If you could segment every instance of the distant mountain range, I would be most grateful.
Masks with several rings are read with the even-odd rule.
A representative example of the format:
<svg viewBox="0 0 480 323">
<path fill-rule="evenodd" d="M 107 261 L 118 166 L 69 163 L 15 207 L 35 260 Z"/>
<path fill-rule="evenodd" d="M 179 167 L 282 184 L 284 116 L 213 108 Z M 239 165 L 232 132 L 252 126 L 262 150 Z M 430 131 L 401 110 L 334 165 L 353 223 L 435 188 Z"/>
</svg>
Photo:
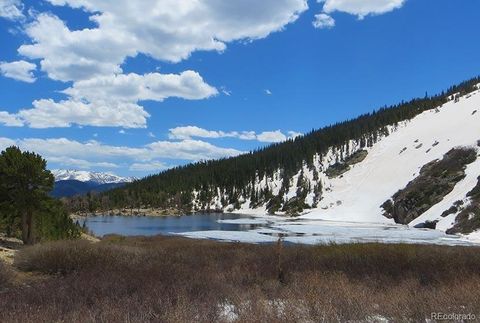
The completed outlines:
<svg viewBox="0 0 480 323">
<path fill-rule="evenodd" d="M 99 184 L 125 183 L 129 183 L 138 179 L 134 177 L 121 177 L 111 173 L 106 173 L 94 172 L 75 170 L 53 170 L 51 171 L 54 176 L 56 181 L 74 180 L 82 182 L 91 182 Z"/>
<path fill-rule="evenodd" d="M 89 192 L 102 192 L 123 186 L 127 183 L 130 183 L 138 179 L 134 177 L 121 177 L 111 173 L 104 173 L 84 171 L 74 170 L 53 170 L 51 171 L 55 178 L 55 185 L 51 195 L 58 198 L 65 197 L 71 197 L 77 195 L 85 194 Z"/>
</svg>

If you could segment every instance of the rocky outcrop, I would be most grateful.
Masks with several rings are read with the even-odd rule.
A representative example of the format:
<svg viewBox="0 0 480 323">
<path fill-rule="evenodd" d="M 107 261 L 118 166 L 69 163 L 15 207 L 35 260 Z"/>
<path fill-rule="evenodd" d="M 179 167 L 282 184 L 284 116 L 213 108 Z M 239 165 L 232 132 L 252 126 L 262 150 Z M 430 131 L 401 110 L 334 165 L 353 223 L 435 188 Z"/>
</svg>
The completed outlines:
<svg viewBox="0 0 480 323">
<path fill-rule="evenodd" d="M 460 212 L 457 216 L 455 220 L 455 225 L 451 229 L 447 230 L 447 233 L 452 234 L 462 233 L 463 234 L 468 234 L 480 229 L 480 175 L 478 178 L 478 182 L 474 189 L 467 194 L 471 202 L 465 206 Z"/>
<path fill-rule="evenodd" d="M 465 178 L 465 172 L 466 166 L 476 160 L 477 154 L 475 148 L 465 148 L 454 148 L 444 155 L 443 160 L 436 160 L 429 163 L 422 167 L 420 174 L 403 189 L 394 194 L 391 199 L 386 201 L 382 206 L 385 217 L 394 219 L 396 223 L 407 224 L 441 201 L 446 195 L 450 193 L 458 182 Z"/>
<path fill-rule="evenodd" d="M 343 162 L 338 162 L 331 166 L 326 170 L 326 174 L 329 178 L 333 178 L 338 177 L 345 173 L 346 172 L 352 168 L 350 167 L 361 162 L 367 157 L 368 153 L 368 151 L 364 150 L 359 150 L 350 156 L 346 158 Z"/>
</svg>

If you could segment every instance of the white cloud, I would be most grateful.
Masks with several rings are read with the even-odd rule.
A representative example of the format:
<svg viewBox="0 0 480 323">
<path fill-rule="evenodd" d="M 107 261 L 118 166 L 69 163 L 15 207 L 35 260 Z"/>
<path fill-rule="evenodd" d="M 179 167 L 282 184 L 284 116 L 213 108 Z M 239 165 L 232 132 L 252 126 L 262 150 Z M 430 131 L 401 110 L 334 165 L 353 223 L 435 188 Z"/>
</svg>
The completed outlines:
<svg viewBox="0 0 480 323">
<path fill-rule="evenodd" d="M 4 138 L 0 137 L 0 151 L 2 151 L 8 147 L 14 146 L 16 145 L 16 141 L 12 140 L 8 138 Z"/>
<path fill-rule="evenodd" d="M 177 127 L 169 130 L 169 139 L 184 140 L 195 138 L 208 138 L 212 139 L 217 138 L 235 138 L 243 140 L 256 140 L 267 143 L 274 143 L 284 141 L 290 138 L 293 138 L 303 134 L 292 131 L 288 132 L 288 137 L 279 130 L 275 131 L 268 131 L 257 134 L 255 131 L 233 131 L 229 132 L 208 130 L 194 126 L 185 126 L 183 127 Z"/>
<path fill-rule="evenodd" d="M 205 83 L 202 77 L 195 71 L 185 71 L 180 74 L 169 74 L 151 73 L 143 75 L 134 74 L 136 73 L 95 77 L 91 79 L 75 82 L 73 86 L 62 92 L 75 99 L 82 100 L 86 100 L 90 102 L 103 101 L 108 99 L 123 102 L 136 102 L 145 100 L 162 101 L 168 98 L 174 97 L 192 100 L 206 99 L 219 93 L 215 88 Z"/>
<path fill-rule="evenodd" d="M 234 149 L 215 146 L 209 143 L 197 140 L 185 140 L 176 142 L 162 141 L 157 141 L 141 147 L 115 146 L 103 144 L 97 141 L 81 142 L 64 138 L 43 139 L 35 138 L 18 139 L 14 140 L 0 137 L 0 150 L 13 145 L 19 146 L 23 150 L 34 151 L 40 154 L 48 161 L 72 168 L 90 168 L 94 167 L 109 168 L 116 168 L 124 166 L 136 171 L 153 169 L 157 169 L 161 166 L 166 169 L 163 159 L 169 159 L 191 161 L 205 160 L 236 156 L 244 152 Z"/>
<path fill-rule="evenodd" d="M 37 65 L 26 61 L 22 61 L 8 62 L 0 62 L 0 74 L 6 77 L 25 82 L 30 83 L 35 83 L 36 79 L 33 72 L 37 69 Z"/>
<path fill-rule="evenodd" d="M 11 20 L 15 20 L 22 19 L 24 16 L 22 12 L 23 10 L 23 6 L 20 0 L 0 0 L 0 17 L 5 18 Z"/>
<path fill-rule="evenodd" d="M 131 171 L 152 172 L 159 172 L 163 170 L 169 169 L 168 165 L 165 164 L 161 162 L 151 162 L 149 163 L 135 163 L 130 166 L 129 170 Z"/>
<path fill-rule="evenodd" d="M 75 124 L 84 126 L 138 128 L 145 128 L 149 114 L 138 103 L 145 100 L 162 101 L 170 97 L 177 97 L 190 100 L 207 98 L 217 94 L 217 90 L 204 82 L 201 76 L 193 71 L 186 71 L 179 74 L 165 74 L 153 73 L 142 75 L 134 74 L 122 75 L 102 76 L 87 80 L 75 82 L 73 86 L 63 91 L 69 98 L 58 102 L 48 99 L 33 101 L 33 108 L 21 110 L 18 114 L 10 116 L 33 128 L 69 127 Z"/>
<path fill-rule="evenodd" d="M 117 133 L 122 134 L 126 134 L 126 131 L 123 129 L 122 129 Z"/>
<path fill-rule="evenodd" d="M 227 88 L 223 86 L 223 87 L 220 88 L 221 92 L 225 95 L 227 96 L 231 96 L 232 95 L 232 91 L 228 90 Z"/>
<path fill-rule="evenodd" d="M 30 109 L 22 110 L 16 116 L 30 127 L 35 128 L 70 127 L 74 124 L 85 126 L 110 127 L 138 128 L 142 128 L 146 127 L 146 119 L 150 116 L 142 107 L 136 104 L 119 102 L 101 101 L 90 103 L 79 100 L 67 100 L 56 102 L 50 99 L 33 101 L 34 108 Z"/>
<path fill-rule="evenodd" d="M 23 121 L 19 119 L 16 115 L 8 113 L 9 112 L 4 111 L 0 111 L 0 125 L 4 124 L 3 125 L 11 127 L 21 127 L 24 125 Z"/>
<path fill-rule="evenodd" d="M 257 138 L 260 142 L 273 143 L 282 142 L 287 140 L 288 139 L 286 135 L 284 134 L 279 130 L 275 131 L 271 131 L 263 132 L 258 135 L 257 134 Z"/>
<path fill-rule="evenodd" d="M 265 94 L 270 95 L 272 95 L 272 92 L 268 89 L 266 89 L 264 90 Z"/>
<path fill-rule="evenodd" d="M 296 138 L 305 135 L 302 133 L 293 131 L 289 131 L 288 134 L 289 135 L 289 139 L 294 139 Z"/>
<path fill-rule="evenodd" d="M 332 13 L 337 12 L 342 12 L 357 16 L 358 19 L 363 19 L 369 15 L 378 15 L 386 13 L 402 7 L 407 0 L 332 0 L 317 0 L 317 2 L 324 3 L 323 8 L 323 12 L 315 16 L 313 24 L 316 28 L 331 28 L 335 26 L 335 21 L 331 16 Z"/>
<path fill-rule="evenodd" d="M 364 0 L 360 1 L 356 0 L 322 0 L 318 2 L 325 2 L 323 9 L 325 13 L 329 14 L 336 11 L 348 13 L 356 16 L 361 19 L 368 15 L 377 15 L 386 13 L 402 7 L 406 0 Z"/>
<path fill-rule="evenodd" d="M 62 138 L 45 139 L 35 138 L 30 138 L 13 140 L 6 138 L 0 138 L 0 145 L 4 145 L 4 142 L 13 142 L 23 150 L 35 151 L 48 159 L 53 158 L 61 158 L 84 159 L 88 156 L 90 162 L 113 162 L 113 160 L 122 158 L 140 160 L 143 158 L 148 161 L 152 156 L 147 156 L 145 148 L 135 148 L 119 146 L 111 146 L 102 144 L 96 141 L 81 142 Z M 0 149 L 4 149 L 6 146 L 0 146 Z"/>
<path fill-rule="evenodd" d="M 195 51 L 224 51 L 228 43 L 237 40 L 254 40 L 264 38 L 274 32 L 281 31 L 286 25 L 295 21 L 301 13 L 308 9 L 307 0 L 233 0 L 229 1 L 213 0 L 180 1 L 174 0 L 133 1 L 127 0 L 110 1 L 96 0 L 47 0 L 54 5 L 78 8 L 88 13 L 95 27 L 76 30 L 70 29 L 64 21 L 50 13 L 32 14 L 33 22 L 25 26 L 25 33 L 32 41 L 19 47 L 18 52 L 25 57 L 40 60 L 40 68 L 52 79 L 66 82 L 73 81 L 72 86 L 64 91 L 68 98 L 60 101 L 45 99 L 35 101 L 32 108 L 20 111 L 15 117 L 32 128 L 67 127 L 76 124 L 80 126 L 110 126 L 129 128 L 145 127 L 149 115 L 138 102 L 146 100 L 162 101 L 170 96 L 191 100 L 205 99 L 218 94 L 218 90 L 204 82 L 198 72 L 186 71 L 177 75 L 153 73 L 143 75 L 133 74 L 124 75 L 122 66 L 128 57 L 136 57 L 140 52 L 162 61 L 179 62 L 187 58 Z M 229 91 L 224 89 L 223 94 L 230 95 Z"/>
<path fill-rule="evenodd" d="M 94 167 L 97 168 L 104 168 L 108 169 L 119 168 L 118 164 L 106 162 L 92 162 L 85 160 L 66 157 L 49 157 L 47 162 L 54 163 L 66 167 L 70 169 L 74 168 L 77 169 L 90 169 Z"/>
<path fill-rule="evenodd" d="M 238 150 L 230 148 L 224 148 L 218 147 L 204 141 L 187 139 L 179 142 L 164 141 L 159 141 L 152 143 L 146 146 L 151 150 L 152 155 L 156 156 L 160 156 L 163 158 L 187 160 L 195 161 L 215 159 L 240 155 L 242 152 Z"/>
<path fill-rule="evenodd" d="M 49 77 L 55 80 L 68 81 L 87 79 L 102 75 L 109 75 L 123 72 L 120 66 L 126 56 L 132 56 L 136 55 L 135 49 L 124 45 L 128 40 L 122 38 L 123 33 L 100 33 L 98 29 L 85 29 L 81 31 L 70 31 L 63 21 L 54 15 L 41 13 L 34 22 L 26 26 L 25 31 L 34 43 L 20 46 L 18 50 L 21 55 L 34 59 L 41 59 L 40 65 L 42 70 L 48 73 Z"/>
<path fill-rule="evenodd" d="M 231 137 L 235 137 L 237 133 L 226 133 L 222 131 L 212 131 L 201 128 L 194 126 L 186 126 L 184 127 L 179 127 L 173 128 L 169 130 L 169 138 L 176 140 L 183 140 L 190 139 L 195 137 L 200 138 L 212 138 Z"/>
<path fill-rule="evenodd" d="M 333 28 L 335 25 L 335 20 L 330 16 L 324 13 L 319 14 L 315 15 L 315 19 L 313 23 L 313 24 L 315 28 L 324 29 Z"/>
<path fill-rule="evenodd" d="M 127 57 L 134 57 L 140 52 L 160 60 L 178 62 L 187 58 L 195 51 L 224 51 L 228 42 L 245 39 L 252 40 L 264 38 L 273 32 L 280 31 L 288 24 L 295 21 L 308 7 L 306 0 L 232 0 L 228 1 L 218 0 L 179 1 L 175 0 L 132 1 L 128 0 L 109 1 L 97 0 L 47 0 L 53 4 L 61 6 L 66 5 L 76 8 L 81 8 L 91 14 L 90 19 L 97 24 L 97 28 L 71 30 L 57 17 L 47 14 L 40 14 L 35 22 L 25 30 L 32 40 L 33 44 L 21 46 L 19 50 L 21 54 L 31 58 L 41 59 L 41 66 L 52 78 L 62 80 L 78 80 L 121 72 L 120 66 Z"/>
</svg>

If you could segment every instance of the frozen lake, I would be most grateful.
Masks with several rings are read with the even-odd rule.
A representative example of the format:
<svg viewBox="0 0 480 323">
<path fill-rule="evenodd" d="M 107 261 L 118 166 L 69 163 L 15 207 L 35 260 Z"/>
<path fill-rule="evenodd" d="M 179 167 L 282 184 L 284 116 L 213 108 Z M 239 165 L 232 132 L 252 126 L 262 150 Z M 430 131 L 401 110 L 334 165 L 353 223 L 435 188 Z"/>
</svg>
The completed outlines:
<svg viewBox="0 0 480 323">
<path fill-rule="evenodd" d="M 110 234 L 117 234 L 127 236 L 143 236 L 166 235 L 171 235 L 185 232 L 211 230 L 234 231 L 247 231 L 260 227 L 252 217 L 230 214 L 193 214 L 195 215 L 173 216 L 158 217 L 150 216 L 141 217 L 119 216 L 94 216 L 86 218 L 84 221 L 80 221 L 81 226 L 85 221 L 85 224 L 90 231 L 95 235 L 101 237 Z M 244 220 L 248 223 L 227 223 L 232 220 Z M 224 224 L 222 221 L 228 221 Z"/>
<path fill-rule="evenodd" d="M 256 218 L 244 215 L 228 214 L 196 214 L 183 216 L 149 217 L 100 216 L 86 218 L 85 224 L 91 232 L 97 236 L 103 236 L 109 234 L 116 234 L 128 236 L 178 235 L 191 238 L 252 243 L 263 243 L 276 242 L 280 236 L 285 242 L 307 244 L 350 243 L 366 243 L 370 242 L 436 244 L 445 245 L 471 245 L 472 243 L 453 235 L 447 235 L 439 230 L 418 229 L 400 225 L 374 224 L 312 220 L 285 219 L 277 217 L 266 217 Z"/>
</svg>

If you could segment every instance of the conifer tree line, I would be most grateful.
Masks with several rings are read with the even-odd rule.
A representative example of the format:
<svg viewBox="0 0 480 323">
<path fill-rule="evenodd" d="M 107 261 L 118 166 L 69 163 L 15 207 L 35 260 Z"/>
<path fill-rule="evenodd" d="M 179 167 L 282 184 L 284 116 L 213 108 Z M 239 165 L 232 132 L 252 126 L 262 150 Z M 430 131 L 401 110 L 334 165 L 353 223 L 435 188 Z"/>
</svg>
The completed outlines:
<svg viewBox="0 0 480 323">
<path fill-rule="evenodd" d="M 79 227 L 73 223 L 61 202 L 50 197 L 49 193 L 53 189 L 54 178 L 51 172 L 46 169 L 46 161 L 38 154 L 31 152 L 23 152 L 17 147 L 13 146 L 6 149 L 0 153 L 0 232 L 8 236 L 21 238 L 24 244 L 33 244 L 39 241 L 78 237 L 80 233 Z"/>
<path fill-rule="evenodd" d="M 174 168 L 129 184 L 127 186 L 99 194 L 71 198 L 64 201 L 70 210 L 89 212 L 122 208 L 142 208 L 146 207 L 166 209 L 173 208 L 187 212 L 192 211 L 195 191 L 197 201 L 201 203 L 201 209 L 207 210 L 213 198 L 221 193 L 223 207 L 230 205 L 240 207 L 241 198 L 249 198 L 252 206 L 266 204 L 273 211 L 279 210 L 287 203 L 294 203 L 293 208 L 301 210 L 305 206 L 303 201 L 308 191 L 313 191 L 318 201 L 322 190 L 321 183 L 311 188 L 301 177 L 298 184 L 297 199 L 293 201 L 284 201 L 283 196 L 293 176 L 305 166 L 312 167 L 314 155 L 324 156 L 332 146 L 340 152 L 352 140 L 359 144 L 359 148 L 370 147 L 383 136 L 388 135 L 388 127 L 413 118 L 423 112 L 440 107 L 451 99 L 456 100 L 460 97 L 475 90 L 480 81 L 480 76 L 454 86 L 436 95 L 419 98 L 388 107 L 384 107 L 353 119 L 331 125 L 318 130 L 313 130 L 305 135 L 250 152 L 236 157 L 200 162 Z M 260 189 L 254 185 L 265 176 L 271 178 L 279 169 L 283 184 L 278 195 L 274 196 L 268 187 Z"/>
</svg>

